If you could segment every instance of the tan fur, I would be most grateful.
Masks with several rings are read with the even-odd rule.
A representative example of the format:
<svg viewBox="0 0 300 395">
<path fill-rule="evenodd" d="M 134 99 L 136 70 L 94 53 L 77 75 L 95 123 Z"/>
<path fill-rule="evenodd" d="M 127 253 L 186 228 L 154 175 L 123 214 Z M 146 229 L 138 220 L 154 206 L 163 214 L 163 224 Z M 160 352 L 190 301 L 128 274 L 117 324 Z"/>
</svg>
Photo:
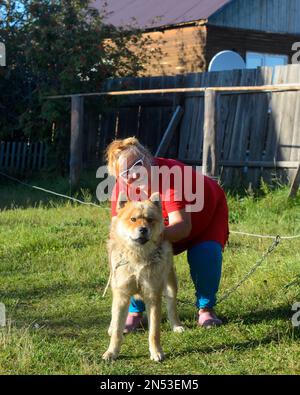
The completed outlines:
<svg viewBox="0 0 300 395">
<path fill-rule="evenodd" d="M 149 201 L 139 202 L 125 202 L 126 197 L 120 195 L 118 203 L 118 215 L 112 220 L 110 238 L 108 245 L 108 252 L 110 257 L 111 285 L 113 294 L 112 317 L 109 332 L 111 338 L 109 347 L 103 356 L 103 360 L 112 361 L 118 357 L 123 339 L 123 333 L 131 296 L 140 297 L 144 300 L 147 310 L 149 325 L 149 346 L 151 360 L 161 361 L 164 357 L 160 342 L 161 301 L 163 293 L 166 297 L 168 314 L 172 329 L 177 332 L 182 332 L 183 328 L 178 318 L 176 308 L 177 283 L 173 263 L 173 255 L 170 243 L 162 240 L 162 235 L 164 226 L 159 198 L 159 194 L 153 194 Z M 146 228 L 148 241 L 143 244 L 138 242 L 141 227 Z"/>
</svg>

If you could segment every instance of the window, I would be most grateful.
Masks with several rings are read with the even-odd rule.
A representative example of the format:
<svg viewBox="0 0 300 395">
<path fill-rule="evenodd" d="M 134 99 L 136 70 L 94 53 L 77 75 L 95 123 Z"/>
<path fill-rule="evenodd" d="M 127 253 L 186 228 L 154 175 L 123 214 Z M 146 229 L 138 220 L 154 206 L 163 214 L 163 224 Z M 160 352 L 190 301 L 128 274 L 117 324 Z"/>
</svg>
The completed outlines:
<svg viewBox="0 0 300 395">
<path fill-rule="evenodd" d="M 288 56 L 284 55 L 264 54 L 263 53 L 247 52 L 246 57 L 246 67 L 249 69 L 254 69 L 258 67 L 269 66 L 267 67 L 272 67 L 280 65 L 287 65 L 288 63 Z"/>
</svg>

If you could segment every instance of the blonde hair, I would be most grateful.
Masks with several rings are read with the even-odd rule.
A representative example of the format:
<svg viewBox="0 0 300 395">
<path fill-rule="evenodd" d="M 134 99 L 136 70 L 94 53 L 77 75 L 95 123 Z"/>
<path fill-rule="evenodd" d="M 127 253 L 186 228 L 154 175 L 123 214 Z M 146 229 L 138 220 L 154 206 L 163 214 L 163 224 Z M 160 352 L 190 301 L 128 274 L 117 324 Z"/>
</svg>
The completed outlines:
<svg viewBox="0 0 300 395">
<path fill-rule="evenodd" d="M 138 157 L 144 156 L 146 161 L 148 160 L 150 165 L 152 163 L 153 157 L 149 150 L 140 143 L 136 137 L 131 137 L 124 139 L 118 139 L 113 141 L 109 145 L 106 150 L 106 159 L 107 163 L 108 171 L 110 175 L 116 176 L 118 171 L 118 160 L 122 154 L 126 157 L 133 156 Z"/>
</svg>

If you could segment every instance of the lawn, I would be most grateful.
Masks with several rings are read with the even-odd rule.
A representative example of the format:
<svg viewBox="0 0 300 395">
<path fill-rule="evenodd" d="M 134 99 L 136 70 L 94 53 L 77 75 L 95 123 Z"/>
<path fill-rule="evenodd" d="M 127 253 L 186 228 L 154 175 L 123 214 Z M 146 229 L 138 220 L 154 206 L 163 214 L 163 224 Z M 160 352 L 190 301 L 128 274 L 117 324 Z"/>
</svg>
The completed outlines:
<svg viewBox="0 0 300 395">
<path fill-rule="evenodd" d="M 187 330 L 182 335 L 170 332 L 164 307 L 162 327 L 162 344 L 168 358 L 162 363 L 151 362 L 148 355 L 147 330 L 126 336 L 119 360 L 110 365 L 102 362 L 101 356 L 108 346 L 109 339 L 107 333 L 110 317 L 111 295 L 109 291 L 104 299 L 102 295 L 109 275 L 106 252 L 106 241 L 109 224 L 109 210 L 104 206 L 100 208 L 79 205 L 67 202 L 1 179 L 0 188 L 0 300 L 6 307 L 8 322 L 6 328 L 0 328 L 0 374 L 289 374 L 300 374 L 300 328 L 292 325 L 292 305 L 300 300 L 300 240 L 283 240 L 257 271 L 234 294 L 216 307 L 217 313 L 227 321 L 224 326 L 211 330 L 199 329 L 195 323 L 194 293 L 185 254 L 175 257 L 175 263 L 179 281 L 179 314 Z M 266 187 L 258 197 L 251 195 L 238 196 L 228 194 L 231 229 L 264 234 L 300 235 L 300 197 L 293 201 L 287 201 L 288 189 L 283 187 L 270 192 Z M 233 286 L 245 275 L 268 248 L 273 240 L 252 238 L 231 234 L 229 246 L 225 250 L 220 296 Z M 66 190 L 66 180 L 39 181 L 35 183 L 61 192 Z M 86 188 L 83 194 L 85 201 L 93 198 Z"/>
</svg>

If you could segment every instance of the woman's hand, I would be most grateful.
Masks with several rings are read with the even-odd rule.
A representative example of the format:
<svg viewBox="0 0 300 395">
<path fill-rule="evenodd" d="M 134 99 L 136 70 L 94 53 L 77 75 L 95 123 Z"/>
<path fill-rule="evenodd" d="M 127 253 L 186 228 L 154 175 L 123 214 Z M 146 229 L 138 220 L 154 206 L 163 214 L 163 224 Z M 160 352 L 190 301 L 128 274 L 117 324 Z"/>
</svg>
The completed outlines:
<svg viewBox="0 0 300 395">
<path fill-rule="evenodd" d="M 176 211 L 169 213 L 169 225 L 165 228 L 164 233 L 164 238 L 172 243 L 174 243 L 184 239 L 188 237 L 192 229 L 191 213 L 186 212 L 183 208 L 183 210 Z"/>
</svg>

